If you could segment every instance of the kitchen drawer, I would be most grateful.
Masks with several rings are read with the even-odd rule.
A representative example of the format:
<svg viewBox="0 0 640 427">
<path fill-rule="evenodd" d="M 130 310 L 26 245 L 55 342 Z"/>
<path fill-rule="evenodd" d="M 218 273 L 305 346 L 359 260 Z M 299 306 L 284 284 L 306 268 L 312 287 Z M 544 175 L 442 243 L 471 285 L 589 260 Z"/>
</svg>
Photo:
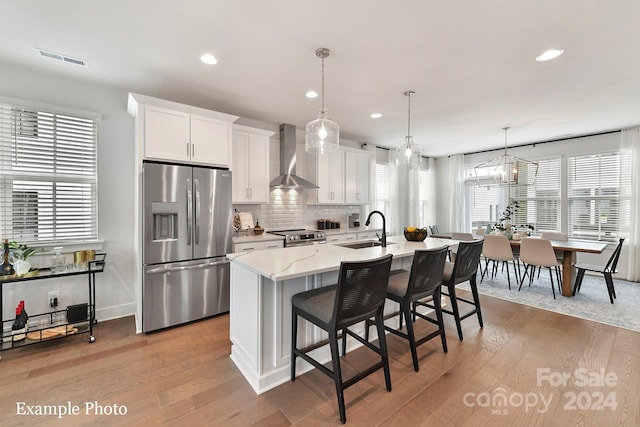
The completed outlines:
<svg viewBox="0 0 640 427">
<path fill-rule="evenodd" d="M 266 241 L 260 242 L 260 241 L 241 243 L 235 243 L 233 249 L 233 253 L 238 252 L 258 250 L 273 249 L 278 248 L 282 248 L 284 244 L 284 240 L 272 240 L 270 241 Z"/>
<path fill-rule="evenodd" d="M 376 239 L 379 237 L 375 234 L 377 233 L 379 235 L 381 234 L 381 230 L 370 230 L 372 231 L 361 232 L 357 233 L 357 236 L 358 240 Z"/>
<path fill-rule="evenodd" d="M 327 243 L 332 244 L 345 242 L 350 241 L 354 241 L 358 238 L 356 233 L 345 233 L 343 234 L 327 234 L 326 238 L 327 242 Z"/>
</svg>

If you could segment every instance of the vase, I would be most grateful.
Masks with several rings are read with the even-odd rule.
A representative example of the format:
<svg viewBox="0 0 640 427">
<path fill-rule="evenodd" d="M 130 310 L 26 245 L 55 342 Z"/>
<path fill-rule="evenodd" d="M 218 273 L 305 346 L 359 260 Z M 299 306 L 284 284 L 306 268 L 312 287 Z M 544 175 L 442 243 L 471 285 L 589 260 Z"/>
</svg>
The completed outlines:
<svg viewBox="0 0 640 427">
<path fill-rule="evenodd" d="M 23 275 L 27 274 L 30 270 L 31 266 L 30 262 L 23 260 L 17 259 L 14 264 L 15 271 L 17 275 Z"/>
</svg>

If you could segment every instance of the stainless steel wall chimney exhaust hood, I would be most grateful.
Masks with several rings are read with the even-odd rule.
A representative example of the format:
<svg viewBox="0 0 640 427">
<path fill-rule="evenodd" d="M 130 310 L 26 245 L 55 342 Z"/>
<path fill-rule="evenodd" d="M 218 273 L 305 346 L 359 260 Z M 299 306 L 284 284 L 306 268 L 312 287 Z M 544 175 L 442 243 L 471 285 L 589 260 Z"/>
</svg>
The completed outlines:
<svg viewBox="0 0 640 427">
<path fill-rule="evenodd" d="M 280 124 L 280 175 L 273 180 L 270 184 L 271 187 L 278 188 L 309 189 L 315 189 L 320 187 L 296 175 L 296 126 L 288 124 Z"/>
</svg>

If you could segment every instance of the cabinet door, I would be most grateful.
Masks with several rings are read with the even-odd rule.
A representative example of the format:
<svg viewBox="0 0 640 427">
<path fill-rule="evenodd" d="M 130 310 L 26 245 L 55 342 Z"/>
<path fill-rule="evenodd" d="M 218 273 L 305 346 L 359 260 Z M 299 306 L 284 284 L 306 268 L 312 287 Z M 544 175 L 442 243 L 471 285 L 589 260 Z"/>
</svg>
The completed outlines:
<svg viewBox="0 0 640 427">
<path fill-rule="evenodd" d="M 203 164 L 228 167 L 230 162 L 229 136 L 229 123 L 221 120 L 201 116 L 191 115 L 191 131 L 190 138 L 192 145 L 191 161 Z"/>
<path fill-rule="evenodd" d="M 145 158 L 150 159 L 172 160 L 179 161 L 188 161 L 190 157 L 190 126 L 189 122 L 190 118 L 189 114 L 153 106 L 147 105 L 145 108 L 145 141 L 144 154 Z"/>
<path fill-rule="evenodd" d="M 315 176 L 315 182 L 319 188 L 315 191 L 316 197 L 310 199 L 310 203 L 325 204 L 344 204 L 345 199 L 344 196 L 345 192 L 344 183 L 344 151 L 329 151 L 322 154 L 308 156 L 308 164 L 311 176 Z"/>
<path fill-rule="evenodd" d="M 262 135 L 253 134 L 249 133 L 249 149 L 246 157 L 247 161 L 249 195 L 251 203 L 268 203 L 270 194 L 269 187 L 269 137 Z"/>
<path fill-rule="evenodd" d="M 345 152 L 345 202 L 351 204 L 369 204 L 369 156 L 349 152 Z"/>
<path fill-rule="evenodd" d="M 331 181 L 332 203 L 343 204 L 345 200 L 345 189 L 344 185 L 345 180 L 344 161 L 344 152 L 340 151 L 330 151 L 331 171 Z"/>
<path fill-rule="evenodd" d="M 327 153 L 316 155 L 317 167 L 316 165 L 317 177 L 317 184 L 319 188 L 317 191 L 317 200 L 321 205 L 322 203 L 329 204 L 333 203 L 332 178 L 331 166 L 332 164 L 330 152 Z"/>
<path fill-rule="evenodd" d="M 247 161 L 249 154 L 248 143 L 249 145 L 249 134 L 245 132 L 234 131 L 232 133 L 232 170 L 233 174 L 232 183 L 232 197 L 233 203 L 247 203 L 249 196 L 249 187 L 248 178 Z"/>
<path fill-rule="evenodd" d="M 357 155 L 357 165 L 356 180 L 357 184 L 356 197 L 357 203 L 362 204 L 368 204 L 370 199 L 370 188 L 369 184 L 370 180 L 370 160 L 369 156 L 363 155 Z"/>
</svg>

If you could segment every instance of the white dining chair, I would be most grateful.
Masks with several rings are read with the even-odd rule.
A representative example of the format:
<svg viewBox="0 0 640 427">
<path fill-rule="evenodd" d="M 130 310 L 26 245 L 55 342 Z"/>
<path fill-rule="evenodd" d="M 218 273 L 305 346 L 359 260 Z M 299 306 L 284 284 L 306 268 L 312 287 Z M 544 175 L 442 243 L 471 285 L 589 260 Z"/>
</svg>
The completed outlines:
<svg viewBox="0 0 640 427">
<path fill-rule="evenodd" d="M 549 273 L 554 300 L 555 298 L 555 291 L 551 269 L 553 267 L 555 271 L 559 289 L 561 284 L 559 264 L 556 258 L 554 250 L 549 239 L 537 238 L 526 238 L 520 242 L 520 259 L 525 265 L 525 271 L 520 280 L 519 291 L 521 290 L 524 279 L 529 269 L 529 287 L 533 281 L 535 267 L 545 267 L 549 269 Z"/>
<path fill-rule="evenodd" d="M 506 266 L 508 283 L 509 290 L 511 288 L 509 270 L 509 262 L 512 262 L 513 266 L 516 283 L 519 281 L 519 261 L 514 255 L 509 241 L 507 237 L 503 235 L 485 235 L 483 242 L 483 250 L 482 254 L 485 258 L 485 267 L 481 275 L 481 284 L 484 277 L 488 272 L 488 267 L 490 260 L 492 263 L 491 279 L 493 279 L 497 273 L 498 267 L 502 262 L 503 267 Z"/>
</svg>

